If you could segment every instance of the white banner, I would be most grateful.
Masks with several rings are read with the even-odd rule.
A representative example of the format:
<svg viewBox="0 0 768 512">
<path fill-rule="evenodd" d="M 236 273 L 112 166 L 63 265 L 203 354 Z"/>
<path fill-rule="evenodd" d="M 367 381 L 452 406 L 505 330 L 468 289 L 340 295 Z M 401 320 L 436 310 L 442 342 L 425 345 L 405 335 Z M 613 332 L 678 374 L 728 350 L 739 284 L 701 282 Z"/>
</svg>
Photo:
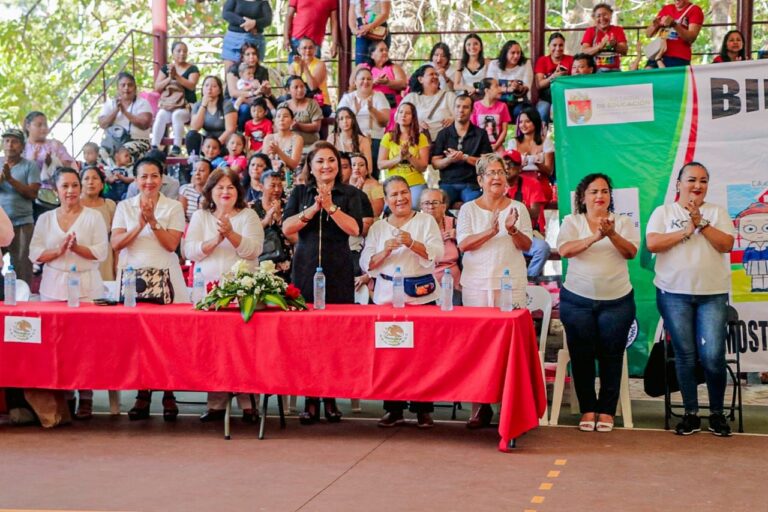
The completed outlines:
<svg viewBox="0 0 768 512">
<path fill-rule="evenodd" d="M 413 322 L 375 322 L 375 348 L 414 348 L 414 337 Z"/>
<path fill-rule="evenodd" d="M 6 316 L 4 320 L 4 341 L 7 342 L 41 344 L 41 318 L 37 317 Z"/>
</svg>

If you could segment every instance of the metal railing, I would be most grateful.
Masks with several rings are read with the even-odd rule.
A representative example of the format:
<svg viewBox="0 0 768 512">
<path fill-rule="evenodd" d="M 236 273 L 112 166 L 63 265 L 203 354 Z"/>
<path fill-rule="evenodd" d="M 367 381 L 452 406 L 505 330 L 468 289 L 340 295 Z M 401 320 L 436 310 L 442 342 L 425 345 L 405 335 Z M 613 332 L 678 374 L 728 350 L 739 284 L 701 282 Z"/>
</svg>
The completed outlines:
<svg viewBox="0 0 768 512">
<path fill-rule="evenodd" d="M 78 92 L 52 123 L 50 127 L 51 132 L 59 125 L 63 125 L 68 121 L 68 133 L 62 142 L 65 146 L 69 146 L 70 154 L 77 158 L 82 151 L 76 145 L 84 141 L 89 141 L 98 134 L 99 130 L 94 118 L 94 110 L 106 100 L 109 90 L 115 82 L 118 74 L 127 69 L 136 77 L 138 85 L 144 84 L 148 81 L 153 82 L 153 70 L 155 62 L 151 58 L 147 59 L 142 52 L 137 53 L 136 36 L 148 37 L 153 43 L 156 36 L 150 33 L 134 30 L 130 30 L 105 58 Z M 146 73 L 148 64 L 150 71 Z M 151 48 L 148 54 L 152 55 Z"/>
</svg>

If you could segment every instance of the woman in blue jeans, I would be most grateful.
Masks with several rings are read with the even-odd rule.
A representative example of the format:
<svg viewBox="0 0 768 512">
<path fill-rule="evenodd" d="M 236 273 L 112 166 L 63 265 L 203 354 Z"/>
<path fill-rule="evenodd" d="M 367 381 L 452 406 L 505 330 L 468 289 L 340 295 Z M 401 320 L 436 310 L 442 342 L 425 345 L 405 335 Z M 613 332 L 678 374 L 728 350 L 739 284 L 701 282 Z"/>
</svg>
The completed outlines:
<svg viewBox="0 0 768 512">
<path fill-rule="evenodd" d="M 631 218 L 613 214 L 612 184 L 610 178 L 603 174 L 590 174 L 582 179 L 575 190 L 574 213 L 565 217 L 557 241 L 561 256 L 569 259 L 566 279 L 561 290 L 560 317 L 565 329 L 572 366 L 573 377 L 582 415 L 579 425 L 581 431 L 610 432 L 613 428 L 615 414 L 619 396 L 624 353 L 629 331 L 635 316 L 635 306 L 633 292 L 629 277 L 627 261 L 635 257 L 639 243 L 639 234 Z M 595 359 L 599 363 L 600 383 L 599 396 L 595 391 Z"/>
<path fill-rule="evenodd" d="M 657 288 L 657 304 L 671 338 L 675 354 L 676 371 L 686 412 L 675 430 L 678 435 L 688 435 L 701 430 L 695 368 L 697 358 L 703 367 L 709 396 L 709 430 L 719 436 L 730 436 L 731 430 L 723 413 L 723 406 L 726 383 L 725 345 L 728 295 L 730 288 L 730 264 L 728 254 L 734 245 L 733 224 L 725 208 L 705 202 L 709 179 L 709 171 L 699 162 L 690 162 L 682 167 L 677 178 L 677 201 L 657 207 L 650 217 L 646 232 L 646 241 L 649 251 L 656 254 L 655 276 L 654 283 Z"/>
</svg>

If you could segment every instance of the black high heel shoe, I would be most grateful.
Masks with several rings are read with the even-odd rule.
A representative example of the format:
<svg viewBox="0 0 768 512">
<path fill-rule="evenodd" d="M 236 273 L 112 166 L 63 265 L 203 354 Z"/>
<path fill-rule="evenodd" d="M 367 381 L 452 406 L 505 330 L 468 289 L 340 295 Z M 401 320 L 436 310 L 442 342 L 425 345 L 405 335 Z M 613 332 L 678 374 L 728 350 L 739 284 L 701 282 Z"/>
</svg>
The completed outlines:
<svg viewBox="0 0 768 512">
<path fill-rule="evenodd" d="M 490 427 L 494 413 L 490 404 L 481 404 L 475 415 L 474 414 L 466 424 L 467 429 L 477 429 Z"/>
<path fill-rule="evenodd" d="M 175 396 L 172 394 L 164 396 L 162 401 L 163 409 L 163 417 L 164 421 L 169 422 L 175 422 L 179 413 L 178 407 L 176 403 Z"/>
<path fill-rule="evenodd" d="M 305 411 L 299 414 L 299 418 L 300 424 L 305 425 L 311 425 L 319 421 L 320 407 L 320 398 L 311 398 L 307 397 L 305 401 Z"/>
<path fill-rule="evenodd" d="M 128 411 L 128 416 L 131 421 L 144 420 L 149 419 L 150 415 L 151 396 L 151 392 L 146 390 L 140 390 L 137 395 L 133 408 Z"/>
<path fill-rule="evenodd" d="M 335 398 L 332 399 L 326 398 L 322 401 L 324 401 L 324 412 L 326 420 L 330 423 L 339 423 L 343 417 L 342 413 L 338 410 Z"/>
</svg>

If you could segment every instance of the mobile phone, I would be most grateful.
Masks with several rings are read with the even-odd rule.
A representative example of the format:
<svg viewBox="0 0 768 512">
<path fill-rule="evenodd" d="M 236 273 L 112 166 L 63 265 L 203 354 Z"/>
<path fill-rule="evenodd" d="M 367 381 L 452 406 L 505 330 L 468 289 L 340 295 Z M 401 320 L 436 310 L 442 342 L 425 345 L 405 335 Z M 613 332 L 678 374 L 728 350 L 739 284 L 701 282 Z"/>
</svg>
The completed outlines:
<svg viewBox="0 0 768 512">
<path fill-rule="evenodd" d="M 94 305 L 103 306 L 113 306 L 119 304 L 119 302 L 115 300 L 111 299 L 94 299 L 93 302 Z"/>
</svg>

